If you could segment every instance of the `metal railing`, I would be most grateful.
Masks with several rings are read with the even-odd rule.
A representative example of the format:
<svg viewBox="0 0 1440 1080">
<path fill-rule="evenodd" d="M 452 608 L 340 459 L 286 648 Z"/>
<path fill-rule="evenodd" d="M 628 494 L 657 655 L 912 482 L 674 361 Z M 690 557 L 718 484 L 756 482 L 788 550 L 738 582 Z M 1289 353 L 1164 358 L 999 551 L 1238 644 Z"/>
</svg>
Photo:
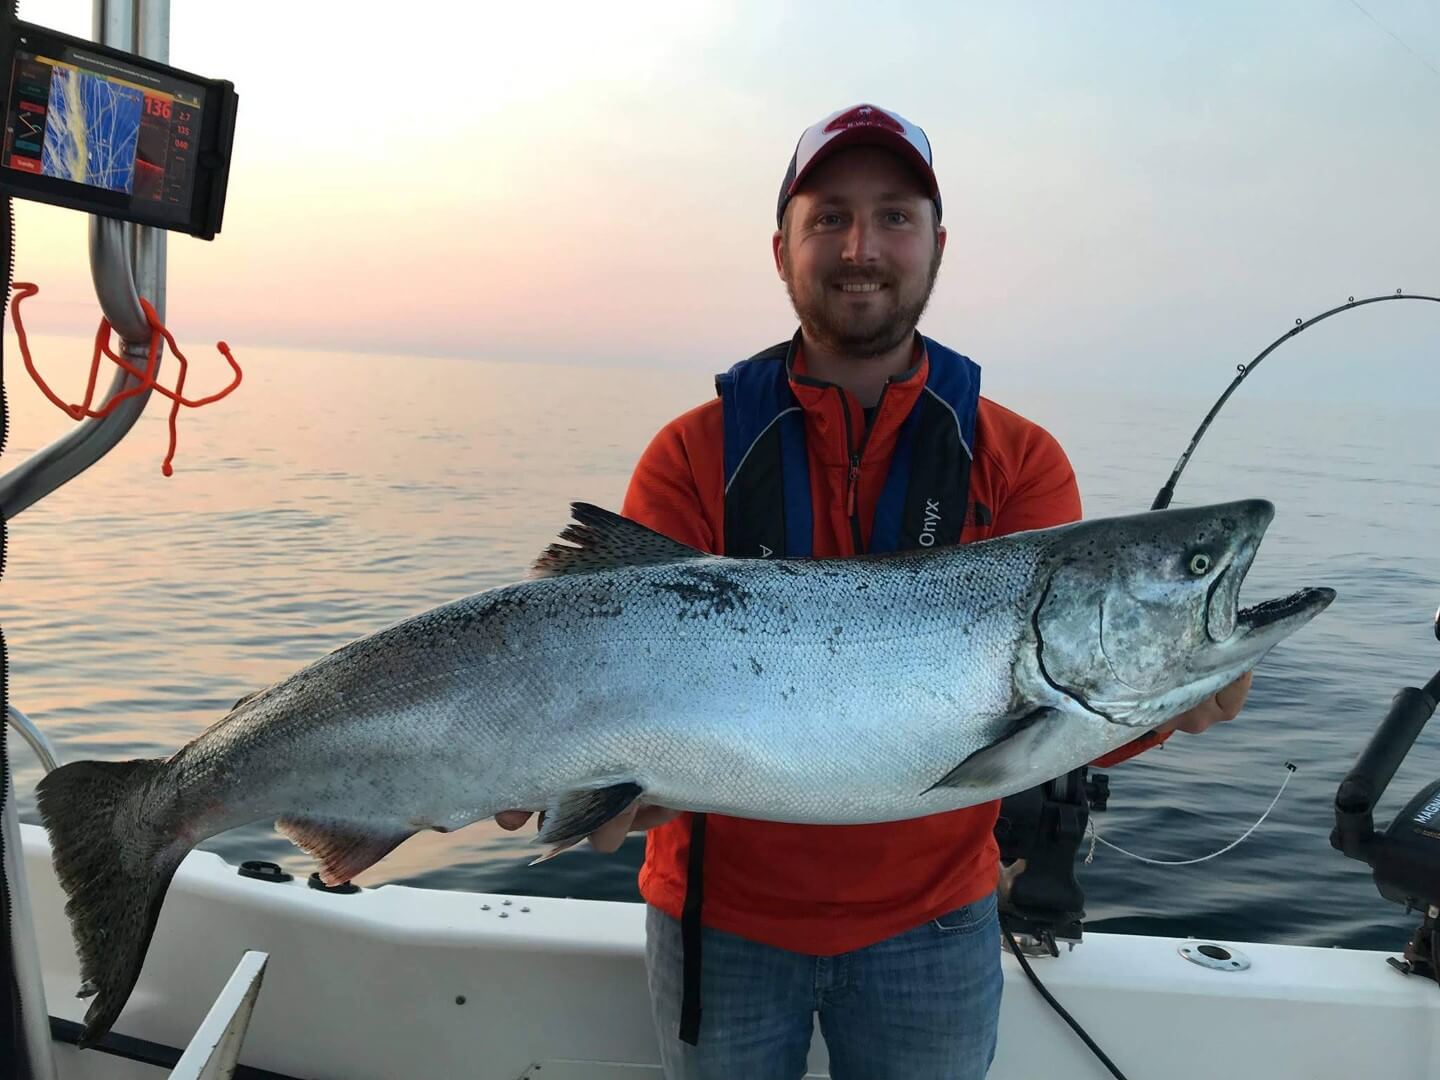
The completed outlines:
<svg viewBox="0 0 1440 1080">
<path fill-rule="evenodd" d="M 164 320 L 167 242 L 165 231 L 91 216 L 89 231 L 89 250 L 92 278 L 103 313 L 121 337 L 121 352 L 137 367 L 144 369 L 152 334 L 138 299 L 143 294 Z M 10 885 L 13 959 L 20 997 L 30 1075 L 35 1080 L 56 1080 L 48 1013 L 23 858 L 12 782 L 8 777 L 0 828 L 3 833 L 3 872 Z M 8 521 L 93 465 L 118 444 L 137 421 L 150 397 L 149 388 L 124 401 L 106 417 L 87 421 L 0 476 L 0 510 Z M 170 0 L 92 0 L 92 34 L 97 42 L 166 63 L 169 58 Z M 51 769 L 55 760 L 47 740 L 16 710 L 23 724 L 16 727 Z M 122 369 L 116 373 L 109 392 L 115 395 L 138 381 Z"/>
<path fill-rule="evenodd" d="M 58 760 L 52 744 L 24 713 L 7 703 L 7 717 L 10 727 L 24 739 L 39 760 L 47 774 L 58 767 Z"/>
<path fill-rule="evenodd" d="M 163 230 L 91 216 L 89 228 L 89 250 L 92 279 L 102 311 L 120 337 L 122 354 L 137 368 L 145 369 L 152 332 L 138 300 L 143 294 L 164 321 L 168 238 Z M 150 388 L 122 402 L 107 417 L 86 420 L 59 439 L 0 476 L 0 506 L 9 520 L 94 464 L 118 444 L 137 421 L 150 398 Z M 168 63 L 170 0 L 93 0 L 93 32 L 96 42 Z M 122 369 L 118 369 L 105 400 L 140 382 Z"/>
</svg>

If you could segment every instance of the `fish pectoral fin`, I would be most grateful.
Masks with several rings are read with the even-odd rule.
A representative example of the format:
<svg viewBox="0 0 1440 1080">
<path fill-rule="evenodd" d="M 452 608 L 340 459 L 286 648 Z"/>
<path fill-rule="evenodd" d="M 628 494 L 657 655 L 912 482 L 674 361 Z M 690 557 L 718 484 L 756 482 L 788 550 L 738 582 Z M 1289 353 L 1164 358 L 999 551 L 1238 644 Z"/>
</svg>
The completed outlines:
<svg viewBox="0 0 1440 1080">
<path fill-rule="evenodd" d="M 1036 774 L 1035 767 L 1041 749 L 1052 736 L 1062 717 L 1061 711 L 1048 707 L 1040 707 L 1017 719 L 1009 732 L 993 744 L 973 753 L 928 789 L 972 787 L 993 788 Z"/>
<path fill-rule="evenodd" d="M 387 829 L 383 827 L 367 827 L 351 821 L 291 815 L 279 818 L 274 825 L 280 833 L 320 863 L 319 876 L 327 886 L 339 885 L 349 881 L 382 859 L 418 830 L 412 829 Z"/>
<path fill-rule="evenodd" d="M 570 544 L 550 544 L 531 567 L 530 578 L 542 578 L 644 565 L 660 565 L 708 557 L 706 553 L 677 542 L 630 519 L 587 503 L 575 502 L 571 507 L 574 520 L 559 536 Z"/>
<path fill-rule="evenodd" d="M 563 849 L 588 835 L 623 812 L 644 793 L 638 784 L 626 781 L 601 788 L 584 789 L 566 792 L 547 803 L 544 824 L 537 835 L 536 842 Z"/>
<path fill-rule="evenodd" d="M 527 864 L 527 867 L 533 867 L 549 861 L 565 851 L 570 850 L 574 845 L 578 843 L 580 838 L 577 838 L 555 846 L 546 851 L 545 853 L 537 857 Z"/>
</svg>

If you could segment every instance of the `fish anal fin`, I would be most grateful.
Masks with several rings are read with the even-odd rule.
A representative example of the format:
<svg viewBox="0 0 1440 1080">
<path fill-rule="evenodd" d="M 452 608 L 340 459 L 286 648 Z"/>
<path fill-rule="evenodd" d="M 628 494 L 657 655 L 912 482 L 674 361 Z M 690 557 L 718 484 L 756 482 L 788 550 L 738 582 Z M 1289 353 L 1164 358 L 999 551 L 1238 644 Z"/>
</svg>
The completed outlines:
<svg viewBox="0 0 1440 1080">
<path fill-rule="evenodd" d="M 320 863 L 319 876 L 328 887 L 349 881 L 382 859 L 418 830 L 411 828 L 366 827 L 351 821 L 290 815 L 277 820 L 274 825 L 280 833 Z"/>
<path fill-rule="evenodd" d="M 547 803 L 544 823 L 535 841 L 559 849 L 567 847 L 588 835 L 622 813 L 644 792 L 638 784 L 626 781 L 599 788 L 583 789 L 566 792 Z"/>
<path fill-rule="evenodd" d="M 929 789 L 970 787 L 994 788 L 1032 774 L 1032 764 L 1041 748 L 1054 734 L 1055 726 L 1063 717 L 1059 710 L 1043 705 L 1016 719 L 1011 730 L 998 741 L 968 756 Z"/>
<path fill-rule="evenodd" d="M 706 553 L 679 543 L 632 520 L 588 503 L 576 502 L 571 507 L 573 520 L 559 535 L 566 543 L 550 544 L 531 566 L 530 578 L 541 578 L 643 565 L 661 565 L 707 557 Z"/>
</svg>

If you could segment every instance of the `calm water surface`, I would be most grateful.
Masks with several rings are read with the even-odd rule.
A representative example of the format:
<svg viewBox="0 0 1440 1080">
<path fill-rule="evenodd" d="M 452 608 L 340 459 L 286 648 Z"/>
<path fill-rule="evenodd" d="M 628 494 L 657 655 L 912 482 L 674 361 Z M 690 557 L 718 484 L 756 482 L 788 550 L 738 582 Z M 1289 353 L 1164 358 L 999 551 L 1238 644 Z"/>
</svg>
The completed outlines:
<svg viewBox="0 0 1440 1080">
<path fill-rule="evenodd" d="M 632 463 L 659 425 L 711 393 L 707 374 L 247 349 L 245 386 L 222 404 L 183 416 L 175 477 L 160 476 L 165 420 L 158 402 L 110 458 L 13 521 L 0 613 L 10 648 L 12 701 L 48 731 L 63 759 L 166 755 L 204 729 L 235 701 L 353 638 L 453 597 L 515 580 L 564 523 L 574 498 L 618 508 Z M 1270 820 L 1236 851 L 1194 868 L 1155 868 L 1102 849 L 1081 876 L 1094 929 L 1398 949 L 1413 922 L 1377 896 L 1366 871 L 1328 848 L 1333 792 L 1400 685 L 1423 682 L 1440 663 L 1428 622 L 1440 597 L 1439 457 L 1421 412 L 1270 405 L 1242 397 L 1228 405 L 1181 484 L 1176 505 L 1259 495 L 1277 502 L 1278 515 L 1245 588 L 1245 603 L 1314 583 L 1336 587 L 1340 597 L 1323 617 L 1266 659 L 1241 719 L 1197 738 L 1184 736 L 1111 772 L 1111 811 L 1096 818 L 1106 838 L 1156 858 L 1192 858 L 1228 844 L 1266 808 L 1291 760 L 1300 768 Z M 1129 387 L 1105 398 L 1013 385 L 995 397 L 1051 428 L 1071 454 L 1089 515 L 1144 510 L 1210 402 L 1142 399 Z M 641 840 L 607 858 L 582 849 L 533 869 L 530 841 L 483 822 L 458 834 L 416 836 L 359 881 L 443 888 L 633 900 Z M 13 427 L 7 465 L 58 435 L 69 423 L 9 364 Z M 204 844 L 231 861 L 266 857 L 308 875 L 312 863 L 265 825 L 236 830 Z M 1381 821 L 1440 770 L 1440 725 L 1423 737 L 1392 785 Z M 21 815 L 33 822 L 38 765 L 15 740 Z M 62 343 L 53 340 L 38 354 L 60 364 Z"/>
</svg>

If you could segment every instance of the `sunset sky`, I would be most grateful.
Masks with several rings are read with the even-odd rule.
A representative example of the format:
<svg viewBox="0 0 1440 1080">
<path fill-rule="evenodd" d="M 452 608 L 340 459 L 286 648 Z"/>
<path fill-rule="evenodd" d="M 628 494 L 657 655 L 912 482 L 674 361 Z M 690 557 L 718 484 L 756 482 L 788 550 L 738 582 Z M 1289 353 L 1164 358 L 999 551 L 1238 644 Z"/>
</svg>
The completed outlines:
<svg viewBox="0 0 1440 1080">
<path fill-rule="evenodd" d="M 926 129 L 934 146 L 951 241 L 924 329 L 1013 385 L 1035 378 L 1139 390 L 1218 391 L 1231 371 L 1294 322 L 1356 295 L 1440 291 L 1440 14 L 1429 0 L 1175 4 L 654 2 L 495 4 L 317 2 L 229 4 L 173 0 L 171 63 L 235 82 L 241 101 L 224 230 L 215 242 L 171 238 L 169 320 L 185 342 L 254 345 L 715 370 L 790 334 L 794 321 L 768 252 L 777 187 L 800 130 L 829 112 L 864 100 L 891 107 Z M 1310 331 L 1265 378 L 1275 396 L 1420 394 L 1440 391 L 1440 304 L 1380 303 Z M 38 330 L 85 333 L 95 325 L 82 215 L 17 203 L 17 278 L 42 285 L 29 316 Z M 22 18 L 88 37 L 89 2 L 21 2 Z"/>
</svg>

